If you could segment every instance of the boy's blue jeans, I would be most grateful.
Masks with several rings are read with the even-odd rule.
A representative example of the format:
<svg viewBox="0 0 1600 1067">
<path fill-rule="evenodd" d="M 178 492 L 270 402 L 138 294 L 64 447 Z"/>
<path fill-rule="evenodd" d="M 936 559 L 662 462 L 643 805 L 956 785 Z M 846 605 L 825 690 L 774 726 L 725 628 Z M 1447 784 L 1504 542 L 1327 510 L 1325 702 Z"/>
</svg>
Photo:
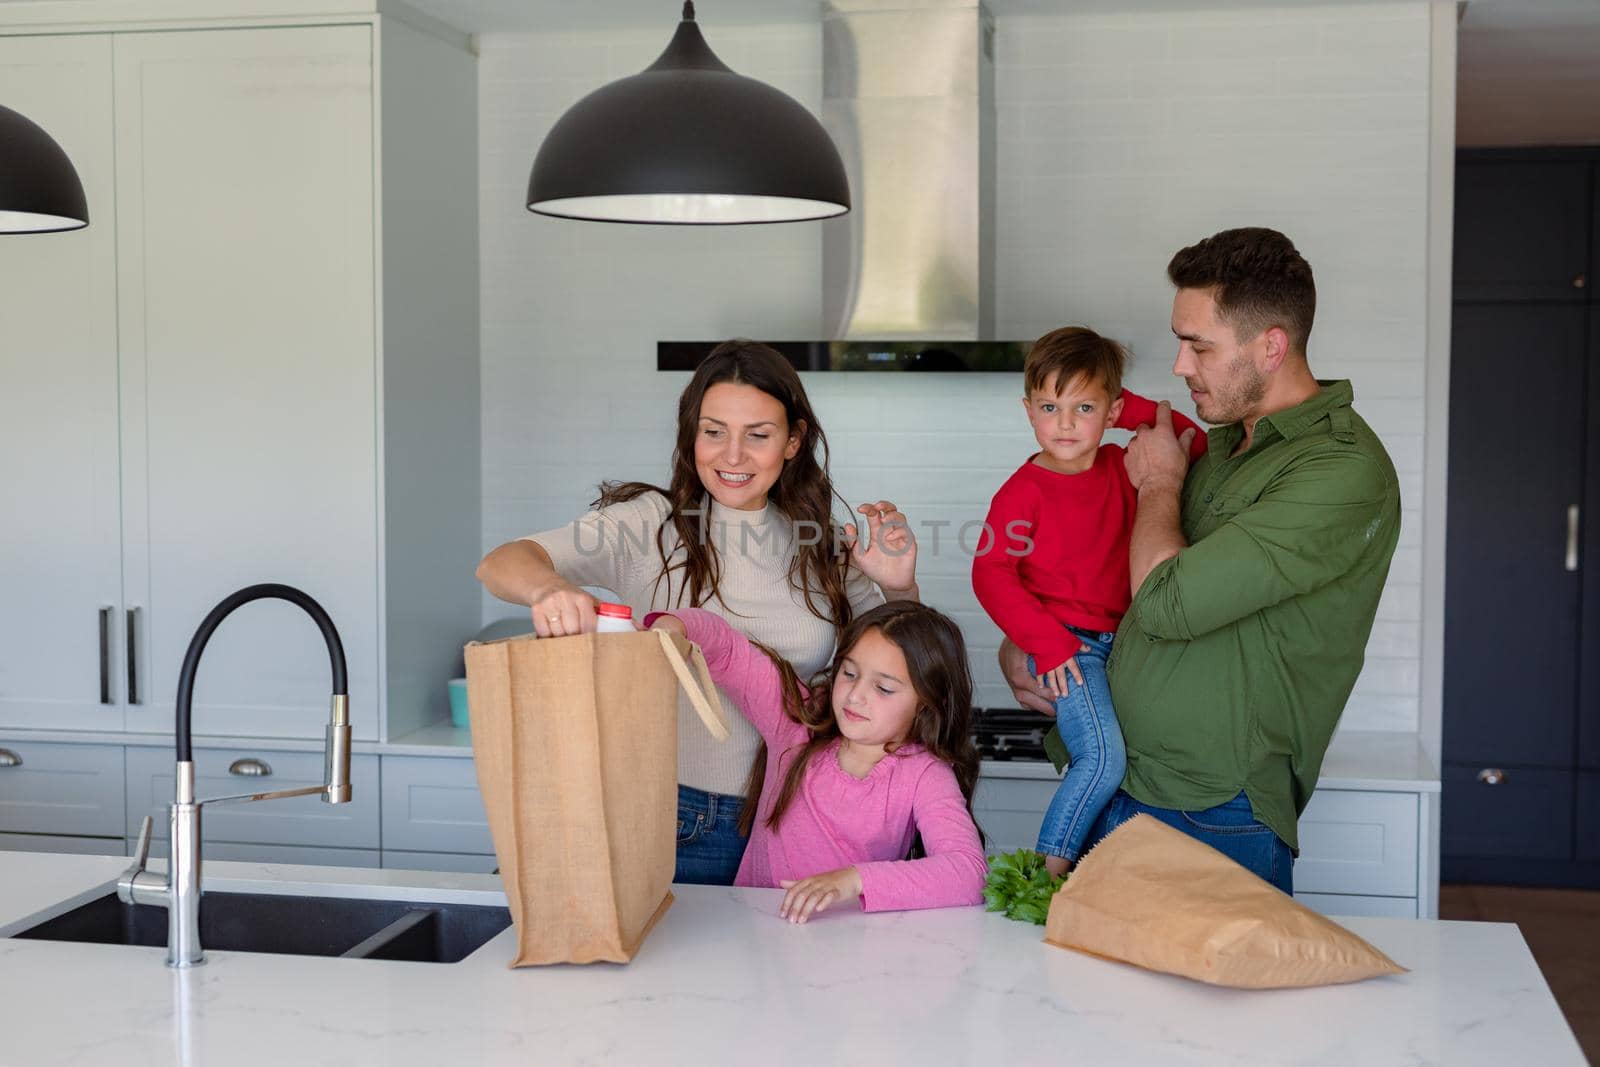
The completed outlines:
<svg viewBox="0 0 1600 1067">
<path fill-rule="evenodd" d="M 1037 846 L 1039 852 L 1076 862 L 1082 853 L 1096 819 L 1119 789 L 1126 767 L 1126 750 L 1113 707 L 1105 669 L 1115 634 L 1068 628 L 1086 648 L 1074 654 L 1084 682 L 1080 685 L 1068 676 L 1068 693 L 1057 697 L 1055 704 L 1057 728 L 1072 759 L 1043 818 Z M 1028 672 L 1037 676 L 1035 659 L 1028 657 Z"/>
</svg>

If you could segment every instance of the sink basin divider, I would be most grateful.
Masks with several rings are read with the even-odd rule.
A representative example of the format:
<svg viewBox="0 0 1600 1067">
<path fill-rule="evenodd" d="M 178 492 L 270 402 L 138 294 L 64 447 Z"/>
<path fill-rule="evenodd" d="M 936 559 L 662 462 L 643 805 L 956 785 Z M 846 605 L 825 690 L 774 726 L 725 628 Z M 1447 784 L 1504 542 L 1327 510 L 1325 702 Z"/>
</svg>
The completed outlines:
<svg viewBox="0 0 1600 1067">
<path fill-rule="evenodd" d="M 410 932 L 416 927 L 433 919 L 436 913 L 432 908 L 418 908 L 409 911 L 341 954 L 341 958 L 361 959 L 370 957 L 392 942 Z"/>
</svg>

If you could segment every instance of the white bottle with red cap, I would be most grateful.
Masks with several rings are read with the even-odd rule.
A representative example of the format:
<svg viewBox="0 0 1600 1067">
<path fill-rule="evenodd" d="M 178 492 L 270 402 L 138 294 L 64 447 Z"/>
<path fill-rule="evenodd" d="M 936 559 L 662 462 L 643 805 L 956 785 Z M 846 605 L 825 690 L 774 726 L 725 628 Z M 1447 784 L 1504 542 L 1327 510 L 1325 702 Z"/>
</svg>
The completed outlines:
<svg viewBox="0 0 1600 1067">
<path fill-rule="evenodd" d="M 631 607 L 626 605 L 596 601 L 597 624 L 596 633 L 635 632 Z"/>
</svg>

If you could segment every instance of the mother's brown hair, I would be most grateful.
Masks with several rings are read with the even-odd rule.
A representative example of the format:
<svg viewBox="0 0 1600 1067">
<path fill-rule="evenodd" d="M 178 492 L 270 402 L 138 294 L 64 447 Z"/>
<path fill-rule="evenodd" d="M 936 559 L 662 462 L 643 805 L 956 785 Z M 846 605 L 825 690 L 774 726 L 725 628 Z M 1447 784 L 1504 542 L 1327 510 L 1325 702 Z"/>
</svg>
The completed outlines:
<svg viewBox="0 0 1600 1067">
<path fill-rule="evenodd" d="M 666 495 L 670 505 L 669 519 L 686 554 L 675 564 L 668 560 L 665 538 L 666 523 L 657 532 L 657 546 L 663 562 L 662 581 L 675 569 L 685 571 L 677 600 L 688 594 L 688 606 L 698 607 L 718 595 L 721 567 L 712 539 L 705 536 L 701 513 L 707 493 L 694 464 L 702 398 L 711 386 L 722 383 L 751 385 L 782 403 L 790 432 L 801 433 L 800 449 L 785 464 L 767 497 L 778 511 L 799 527 L 817 532 L 809 537 L 796 536 L 796 550 L 788 575 L 791 585 L 802 593 L 811 613 L 839 628 L 850 624 L 851 610 L 845 587 L 849 553 L 836 535 L 832 518 L 835 493 L 828 470 L 828 445 L 796 371 L 784 357 L 770 346 L 743 338 L 720 343 L 699 366 L 679 398 L 677 437 L 668 489 L 641 482 L 603 483 L 595 507 L 631 500 L 649 491 Z M 819 608 L 813 595 L 820 593 L 826 608 Z"/>
<path fill-rule="evenodd" d="M 832 664 L 815 679 L 805 696 L 793 667 L 770 650 L 762 647 L 779 669 L 787 715 L 808 730 L 809 738 L 799 749 L 784 776 L 783 783 L 766 825 L 775 831 L 804 779 L 810 761 L 841 736 L 832 705 L 832 687 L 842 662 L 865 633 L 875 629 L 903 653 L 918 706 L 906 739 L 952 767 L 970 815 L 979 768 L 979 755 L 970 733 L 973 684 L 961 630 L 949 617 L 917 601 L 890 601 L 858 616 L 841 633 Z M 748 794 L 742 824 L 753 824 L 759 791 Z"/>
</svg>

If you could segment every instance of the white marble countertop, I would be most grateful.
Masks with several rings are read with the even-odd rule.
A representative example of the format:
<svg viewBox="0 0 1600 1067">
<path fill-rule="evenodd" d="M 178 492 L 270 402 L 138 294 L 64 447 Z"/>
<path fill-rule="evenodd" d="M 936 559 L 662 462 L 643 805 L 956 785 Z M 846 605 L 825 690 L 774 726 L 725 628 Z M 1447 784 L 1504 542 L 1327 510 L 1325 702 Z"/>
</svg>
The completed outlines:
<svg viewBox="0 0 1600 1067">
<path fill-rule="evenodd" d="M 1252 992 L 1215 988 L 1044 945 L 1040 930 L 971 908 L 894 914 L 830 913 L 798 928 L 775 918 L 780 892 L 686 886 L 631 965 L 509 969 L 511 930 L 455 965 L 210 952 L 206 965 L 184 972 L 165 968 L 161 949 L 0 939 L 0 1003 L 6 1031 L 0 1062 L 21 1064 L 240 1065 L 394 1064 L 398 1065 L 594 1063 L 801 1064 L 865 1063 L 1320 1064 L 1583 1064 L 1582 1054 L 1515 926 L 1363 918 L 1345 922 L 1412 971 L 1406 975 L 1323 989 Z M 322 895 L 381 895 L 500 903 L 497 879 L 481 876 L 208 863 L 210 889 L 314 891 Z M 23 918 L 103 891 L 126 861 L 119 858 L 0 853 L 0 931 L 13 932 Z"/>
</svg>

